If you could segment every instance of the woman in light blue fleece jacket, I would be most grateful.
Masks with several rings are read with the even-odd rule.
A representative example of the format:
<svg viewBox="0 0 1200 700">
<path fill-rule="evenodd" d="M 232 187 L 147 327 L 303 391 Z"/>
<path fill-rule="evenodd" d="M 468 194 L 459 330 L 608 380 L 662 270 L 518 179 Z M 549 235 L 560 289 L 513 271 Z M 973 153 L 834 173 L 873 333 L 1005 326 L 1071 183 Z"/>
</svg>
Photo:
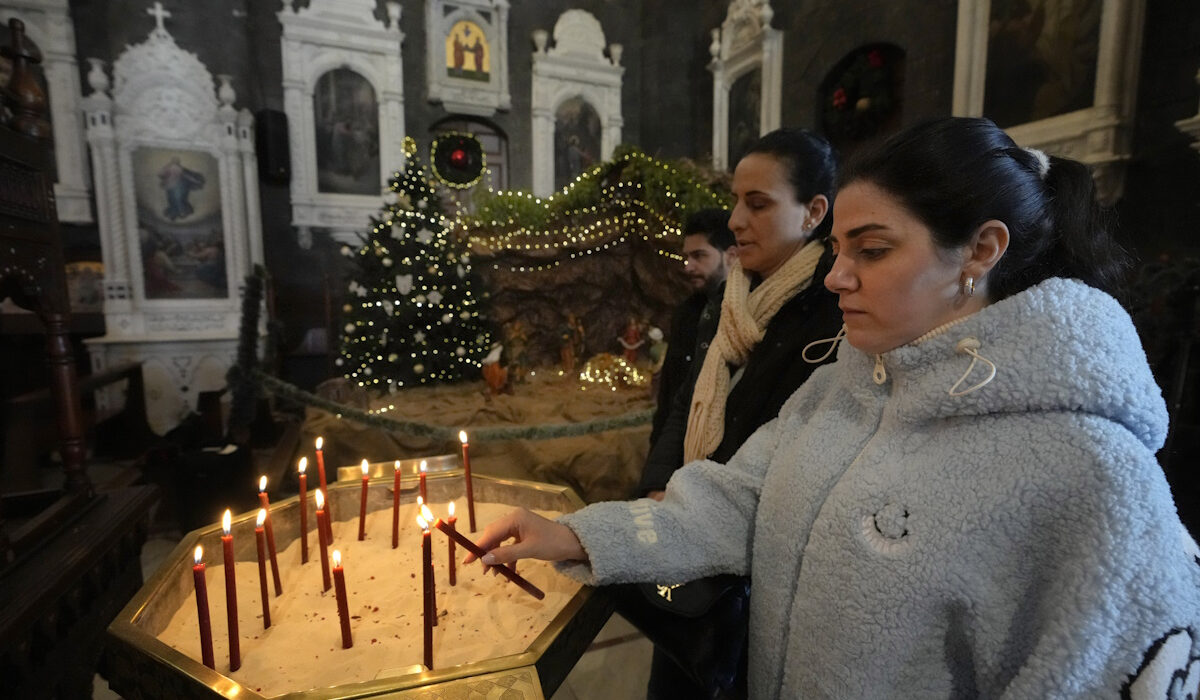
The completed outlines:
<svg viewBox="0 0 1200 700">
<path fill-rule="evenodd" d="M 835 264 L 824 283 L 839 295 L 847 339 L 835 364 L 821 368 L 726 465 L 701 460 L 675 472 L 663 500 L 596 504 L 551 522 L 519 510 L 486 528 L 487 564 L 531 556 L 564 561 L 562 569 L 592 583 L 651 580 L 669 584 L 722 572 L 751 573 L 750 697 L 758 698 L 1194 698 L 1200 683 L 1200 551 L 1181 525 L 1153 453 L 1164 443 L 1166 410 L 1128 316 L 1106 290 L 1121 269 L 1098 216 L 1086 167 L 1017 146 L 988 120 L 953 118 L 922 124 L 898 135 L 847 168 L 834 210 Z"/>
</svg>

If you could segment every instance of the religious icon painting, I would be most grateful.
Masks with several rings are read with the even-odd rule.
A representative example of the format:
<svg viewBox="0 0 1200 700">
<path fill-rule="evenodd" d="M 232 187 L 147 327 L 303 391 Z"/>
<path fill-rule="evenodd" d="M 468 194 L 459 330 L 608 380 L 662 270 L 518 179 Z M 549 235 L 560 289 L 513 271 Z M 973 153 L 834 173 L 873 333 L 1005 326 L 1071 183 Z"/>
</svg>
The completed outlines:
<svg viewBox="0 0 1200 700">
<path fill-rule="evenodd" d="M 426 0 L 426 35 L 432 39 L 428 42 L 427 65 L 428 98 L 431 102 L 441 103 L 449 113 L 489 116 L 497 110 L 508 110 L 511 106 L 507 65 L 508 2 L 504 0 Z"/>
<path fill-rule="evenodd" d="M 229 292 L 226 265 L 226 237 L 223 223 L 218 161 L 210 152 L 142 147 L 132 153 L 138 232 L 138 252 L 141 262 L 142 289 L 146 300 L 228 298 Z"/>
<path fill-rule="evenodd" d="M 490 61 L 488 39 L 483 30 L 474 22 L 467 20 L 460 20 L 453 25 L 446 39 L 446 68 L 451 77 L 485 82 L 489 81 Z"/>
</svg>

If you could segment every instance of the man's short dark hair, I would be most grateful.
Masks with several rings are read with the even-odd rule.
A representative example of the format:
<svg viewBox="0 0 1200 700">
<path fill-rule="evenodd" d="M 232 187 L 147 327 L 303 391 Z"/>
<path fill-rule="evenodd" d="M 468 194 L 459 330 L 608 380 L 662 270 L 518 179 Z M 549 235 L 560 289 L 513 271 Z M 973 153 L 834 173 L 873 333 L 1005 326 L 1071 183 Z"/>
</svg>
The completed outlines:
<svg viewBox="0 0 1200 700">
<path fill-rule="evenodd" d="M 729 228 L 730 211 L 719 208 L 709 208 L 694 212 L 687 217 L 683 229 L 683 236 L 700 235 L 705 235 L 709 244 L 722 253 L 736 243 L 735 237 Z"/>
</svg>

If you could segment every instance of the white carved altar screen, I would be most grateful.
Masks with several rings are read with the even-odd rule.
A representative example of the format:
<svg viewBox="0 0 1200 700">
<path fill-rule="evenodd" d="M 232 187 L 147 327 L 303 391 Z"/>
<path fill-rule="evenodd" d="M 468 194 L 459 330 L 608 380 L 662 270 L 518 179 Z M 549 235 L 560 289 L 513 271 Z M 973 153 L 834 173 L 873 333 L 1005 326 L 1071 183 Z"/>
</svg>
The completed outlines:
<svg viewBox="0 0 1200 700">
<path fill-rule="evenodd" d="M 236 95 L 229 76 L 218 76 L 220 87 L 196 55 L 179 47 L 163 23 L 169 15 L 157 2 L 151 11 L 158 23 L 144 42 L 130 46 L 114 61 L 111 87 L 102 62 L 93 58 L 88 80 L 93 92 L 83 100 L 93 170 L 105 281 L 105 336 L 88 341 L 94 371 L 131 359 L 143 362 L 149 422 L 156 432 L 166 432 L 196 407 L 199 392 L 224 388 L 226 372 L 234 360 L 241 310 L 240 294 L 245 276 L 263 260 L 260 205 L 251 113 L 234 109 Z"/>
</svg>

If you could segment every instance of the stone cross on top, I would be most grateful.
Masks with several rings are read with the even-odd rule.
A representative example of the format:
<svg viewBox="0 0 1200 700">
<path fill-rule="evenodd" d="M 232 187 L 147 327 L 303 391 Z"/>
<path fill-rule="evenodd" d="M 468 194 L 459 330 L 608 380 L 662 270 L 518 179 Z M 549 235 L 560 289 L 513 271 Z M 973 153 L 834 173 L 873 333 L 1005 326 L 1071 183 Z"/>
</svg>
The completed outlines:
<svg viewBox="0 0 1200 700">
<path fill-rule="evenodd" d="M 155 17 L 157 25 L 156 29 L 161 32 L 165 32 L 164 19 L 172 16 L 172 14 L 164 9 L 161 4 L 161 2 L 156 1 L 152 7 L 146 10 L 146 13 Z"/>
</svg>

